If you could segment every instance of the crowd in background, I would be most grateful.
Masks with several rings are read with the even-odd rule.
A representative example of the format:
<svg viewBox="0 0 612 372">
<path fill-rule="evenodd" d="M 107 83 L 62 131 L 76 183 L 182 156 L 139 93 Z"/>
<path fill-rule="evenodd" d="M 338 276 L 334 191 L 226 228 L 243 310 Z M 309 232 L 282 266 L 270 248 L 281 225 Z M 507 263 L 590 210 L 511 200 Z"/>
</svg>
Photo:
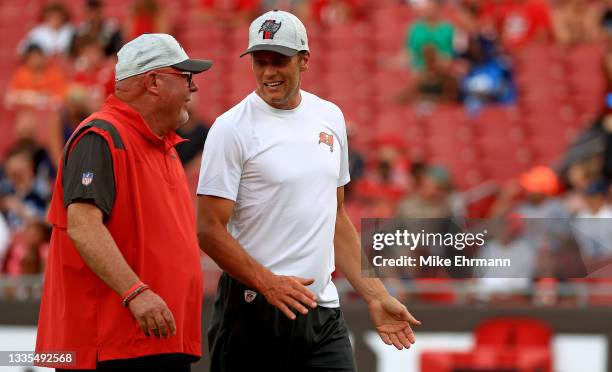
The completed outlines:
<svg viewBox="0 0 612 372">
<path fill-rule="evenodd" d="M 521 99 L 512 69 L 515 51 L 531 46 L 554 44 L 569 50 L 576 45 L 597 43 L 609 49 L 602 60 L 594 62 L 608 82 L 612 82 L 612 2 L 590 0 L 415 0 L 411 1 L 337 0 L 241 0 L 229 1 L 201 0 L 196 20 L 202 24 L 213 24 L 228 30 L 246 25 L 262 11 L 277 8 L 290 10 L 307 22 L 325 26 L 358 22 L 370 16 L 369 9 L 389 3 L 410 8 L 417 16 L 397 38 L 404 40 L 404 47 L 387 63 L 411 71 L 410 84 L 391 98 L 398 104 L 428 105 L 434 103 L 462 105 L 468 113 L 475 115 L 487 105 L 515 105 Z M 165 7 L 169 3 L 153 0 L 131 0 L 129 14 L 123 21 L 106 17 L 103 0 L 82 1 L 82 18 L 76 23 L 64 3 L 51 1 L 42 6 L 40 23 L 25 35 L 15 49 L 20 63 L 12 73 L 2 104 L 14 113 L 13 140 L 0 165 L 0 273 L 9 276 L 41 273 L 44 268 L 50 233 L 45 216 L 56 171 L 66 141 L 78 123 L 100 107 L 106 96 L 113 92 L 115 54 L 125 42 L 143 33 L 168 32 L 180 37 L 181 24 L 172 24 Z M 549 164 L 534 168 L 494 191 L 476 216 L 502 219 L 561 218 L 595 219 L 612 217 L 609 195 L 612 172 L 612 102 L 601 98 L 601 114 L 576 140 L 561 165 L 553 170 Z M 347 191 L 349 213 L 354 195 L 383 194 L 392 196 L 393 203 L 376 203 L 369 209 L 370 217 L 433 218 L 462 218 L 474 216 L 474 208 L 465 202 L 465 190 L 455 189 L 449 170 L 423 159 L 406 161 L 391 140 L 377 146 L 374 156 L 352 149 L 350 156 L 352 183 Z M 530 251 L 531 266 L 521 268 L 524 278 L 569 276 L 544 263 L 563 249 L 551 247 L 550 241 L 526 244 L 524 229 L 508 221 L 481 256 Z M 181 159 L 188 170 L 196 171 L 210 118 L 204 123 L 194 111 L 189 122 L 179 133 L 191 141 L 179 148 Z M 586 265 L 612 256 L 612 237 L 602 233 L 595 240 L 577 239 L 577 247 Z M 514 285 L 482 281 L 487 288 L 512 289 Z M 349 141 L 358 140 L 359 133 L 349 128 Z M 377 160 L 374 172 L 365 171 L 373 157 Z M 522 287 L 531 285 L 528 280 L 515 285 Z"/>
</svg>

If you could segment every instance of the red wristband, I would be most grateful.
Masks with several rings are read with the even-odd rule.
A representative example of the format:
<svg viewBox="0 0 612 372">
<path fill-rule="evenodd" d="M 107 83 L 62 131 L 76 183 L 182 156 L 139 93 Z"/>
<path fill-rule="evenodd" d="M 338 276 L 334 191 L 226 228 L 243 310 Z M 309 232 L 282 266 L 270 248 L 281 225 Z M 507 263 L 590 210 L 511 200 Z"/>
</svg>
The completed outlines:
<svg viewBox="0 0 612 372">
<path fill-rule="evenodd" d="M 128 307 L 129 303 L 141 293 L 149 289 L 149 286 L 145 284 L 141 284 L 141 285 L 124 297 L 122 301 L 122 305 L 125 307 Z"/>
<path fill-rule="evenodd" d="M 123 293 L 122 298 L 123 299 L 125 299 L 128 295 L 139 287 L 140 286 L 145 284 L 140 281 L 138 281 L 130 287 L 127 291 Z"/>
</svg>

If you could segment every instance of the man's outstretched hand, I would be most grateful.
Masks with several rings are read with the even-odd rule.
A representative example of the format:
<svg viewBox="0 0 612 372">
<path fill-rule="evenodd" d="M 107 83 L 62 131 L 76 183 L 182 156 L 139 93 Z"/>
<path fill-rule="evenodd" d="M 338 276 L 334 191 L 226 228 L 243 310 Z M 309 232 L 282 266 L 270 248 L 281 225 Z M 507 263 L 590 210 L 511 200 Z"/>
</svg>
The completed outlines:
<svg viewBox="0 0 612 372">
<path fill-rule="evenodd" d="M 393 345 L 399 350 L 410 348 L 411 344 L 415 343 L 415 337 L 411 326 L 419 325 L 422 323 L 414 318 L 403 304 L 393 297 L 388 294 L 384 299 L 372 301 L 369 305 L 370 314 L 376 329 L 383 342 L 388 345 Z"/>
</svg>

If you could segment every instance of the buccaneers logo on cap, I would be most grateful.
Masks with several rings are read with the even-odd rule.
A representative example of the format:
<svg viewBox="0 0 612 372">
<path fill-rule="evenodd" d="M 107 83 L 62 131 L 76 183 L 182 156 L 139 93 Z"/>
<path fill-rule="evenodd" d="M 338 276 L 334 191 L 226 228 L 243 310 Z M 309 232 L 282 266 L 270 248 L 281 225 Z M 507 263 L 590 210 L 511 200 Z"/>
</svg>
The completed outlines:
<svg viewBox="0 0 612 372">
<path fill-rule="evenodd" d="M 282 24 L 282 22 L 276 23 L 276 21 L 274 20 L 266 20 L 262 25 L 259 31 L 258 30 L 258 34 L 262 32 L 263 32 L 263 39 L 265 40 L 270 39 L 270 40 L 274 38 L 275 33 L 279 30 Z"/>
<path fill-rule="evenodd" d="M 332 134 L 328 134 L 324 132 L 320 132 L 319 135 L 319 139 L 318 144 L 320 144 L 322 143 L 329 146 L 330 150 L 330 152 L 333 152 L 333 148 L 334 138 Z"/>
</svg>

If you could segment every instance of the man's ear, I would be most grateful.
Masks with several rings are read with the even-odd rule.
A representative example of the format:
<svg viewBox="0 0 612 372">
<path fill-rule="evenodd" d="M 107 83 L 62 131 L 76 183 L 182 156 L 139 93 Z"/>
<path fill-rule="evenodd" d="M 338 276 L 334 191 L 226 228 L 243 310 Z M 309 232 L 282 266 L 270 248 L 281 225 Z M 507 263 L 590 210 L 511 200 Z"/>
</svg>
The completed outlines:
<svg viewBox="0 0 612 372">
<path fill-rule="evenodd" d="M 159 91 L 160 91 L 158 83 L 160 81 L 156 78 L 159 76 L 155 72 L 151 71 L 145 74 L 143 79 L 143 83 L 145 88 L 145 90 L 154 95 L 159 95 Z"/>
<path fill-rule="evenodd" d="M 301 53 L 300 54 L 300 71 L 304 71 L 308 69 L 308 65 L 310 56 L 310 53 L 308 52 L 303 52 Z"/>
</svg>

